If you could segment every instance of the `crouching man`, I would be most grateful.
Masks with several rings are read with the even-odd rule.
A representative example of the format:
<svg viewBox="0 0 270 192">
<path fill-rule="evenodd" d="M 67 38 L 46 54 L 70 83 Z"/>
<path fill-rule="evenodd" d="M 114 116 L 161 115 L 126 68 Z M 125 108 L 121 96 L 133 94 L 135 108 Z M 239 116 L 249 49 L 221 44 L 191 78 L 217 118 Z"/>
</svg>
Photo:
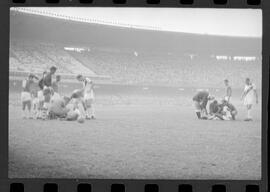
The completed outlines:
<svg viewBox="0 0 270 192">
<path fill-rule="evenodd" d="M 196 114 L 199 120 L 200 119 L 208 119 L 207 117 L 208 113 L 206 108 L 207 106 L 208 101 L 214 99 L 214 97 L 210 96 L 210 94 L 206 91 L 199 91 L 193 98 L 194 105 Z"/>
<path fill-rule="evenodd" d="M 236 116 L 238 112 L 234 105 L 227 101 L 228 100 L 223 99 L 222 102 L 221 107 L 222 105 L 224 113 L 228 114 L 228 117 L 231 116 L 231 119 L 234 120 L 236 119 Z"/>
<path fill-rule="evenodd" d="M 217 100 L 214 100 L 211 104 L 210 102 L 209 109 L 209 115 L 208 119 L 211 120 L 223 120 L 222 110 L 222 106 L 219 104 Z"/>
</svg>

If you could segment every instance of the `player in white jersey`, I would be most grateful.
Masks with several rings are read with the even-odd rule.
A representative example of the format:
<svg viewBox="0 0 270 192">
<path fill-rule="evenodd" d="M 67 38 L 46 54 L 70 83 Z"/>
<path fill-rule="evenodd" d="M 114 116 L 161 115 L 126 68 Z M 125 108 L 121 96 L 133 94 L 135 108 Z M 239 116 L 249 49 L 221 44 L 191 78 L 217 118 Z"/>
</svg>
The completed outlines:
<svg viewBox="0 0 270 192">
<path fill-rule="evenodd" d="M 256 86 L 253 84 L 249 78 L 246 78 L 244 90 L 240 99 L 244 101 L 244 104 L 247 108 L 247 119 L 246 117 L 245 121 L 252 121 L 251 111 L 252 109 L 252 105 L 256 102 L 257 105 L 258 103 L 258 95 L 256 90 Z"/>
<path fill-rule="evenodd" d="M 83 98 L 84 104 L 86 115 L 86 119 L 95 119 L 95 112 L 93 104 L 94 104 L 94 85 L 91 79 L 83 76 L 82 75 L 78 75 L 77 78 L 78 81 L 82 82 L 83 86 Z"/>
<path fill-rule="evenodd" d="M 22 106 L 23 118 L 32 118 L 31 110 L 32 104 L 32 99 L 31 95 L 32 87 L 34 83 L 34 79 L 38 79 L 35 75 L 31 74 L 29 74 L 28 78 L 24 79 L 22 83 L 22 87 L 21 98 Z M 27 107 L 27 111 L 26 109 Z"/>
</svg>

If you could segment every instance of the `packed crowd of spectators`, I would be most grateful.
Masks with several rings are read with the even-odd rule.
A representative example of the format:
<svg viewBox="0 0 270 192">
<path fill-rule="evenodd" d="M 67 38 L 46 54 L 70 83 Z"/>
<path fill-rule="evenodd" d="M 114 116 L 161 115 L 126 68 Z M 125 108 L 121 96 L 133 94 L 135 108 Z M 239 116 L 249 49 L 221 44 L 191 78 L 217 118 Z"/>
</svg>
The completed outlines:
<svg viewBox="0 0 270 192">
<path fill-rule="evenodd" d="M 58 66 L 59 73 L 74 74 L 79 74 L 83 73 L 92 76 L 109 76 L 112 82 L 124 84 L 164 85 L 170 86 L 193 87 L 220 87 L 223 83 L 223 79 L 229 79 L 233 87 L 242 87 L 246 77 L 251 78 L 259 87 L 261 76 L 261 62 L 257 60 L 248 62 L 242 61 L 217 60 L 210 57 L 196 57 L 192 59 L 183 54 L 150 52 L 143 52 L 127 50 L 121 50 L 113 51 L 109 49 L 96 48 L 85 51 L 78 52 L 65 50 L 64 46 L 42 43 L 15 41 L 10 44 L 10 70 L 32 72 L 41 72 L 50 66 Z"/>
<path fill-rule="evenodd" d="M 237 87 L 242 87 L 246 77 L 253 79 L 258 85 L 261 75 L 261 63 L 257 61 L 248 62 L 242 61 L 219 61 L 212 58 L 199 58 L 191 59 L 180 55 L 164 54 L 155 54 L 139 53 L 133 54 L 136 52 L 124 53 L 112 53 L 101 51 L 89 51 L 91 52 L 73 53 L 72 55 L 87 66 L 92 69 L 98 74 L 108 75 L 111 76 L 113 81 L 122 83 L 133 84 L 167 85 L 172 86 L 204 87 L 220 87 L 223 83 L 223 79 L 230 79 L 231 84 Z"/>
<path fill-rule="evenodd" d="M 43 71 L 51 66 L 57 66 L 59 70 L 59 73 L 65 73 L 67 74 L 71 73 L 75 74 L 82 73 L 89 75 L 95 75 L 93 71 L 86 67 L 71 56 L 61 47 L 54 45 L 55 44 L 38 43 L 26 41 L 11 41 L 10 46 L 10 69 L 20 71 L 36 72 L 38 73 Z"/>
</svg>

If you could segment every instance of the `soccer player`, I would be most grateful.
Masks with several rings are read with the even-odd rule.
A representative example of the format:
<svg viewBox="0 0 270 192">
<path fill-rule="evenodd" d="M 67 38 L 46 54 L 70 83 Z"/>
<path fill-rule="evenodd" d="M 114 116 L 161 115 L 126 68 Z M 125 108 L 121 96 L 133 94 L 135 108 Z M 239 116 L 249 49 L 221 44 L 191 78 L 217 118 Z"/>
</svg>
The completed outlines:
<svg viewBox="0 0 270 192">
<path fill-rule="evenodd" d="M 60 75 L 56 75 L 56 82 L 55 80 L 52 84 L 52 87 L 53 91 L 52 100 L 57 99 L 61 98 L 60 97 L 59 90 L 59 83 L 61 80 L 61 76 Z"/>
<path fill-rule="evenodd" d="M 53 65 L 50 69 L 50 72 L 46 74 L 44 78 L 43 79 L 44 86 L 51 87 L 52 85 L 52 77 L 55 73 L 57 70 L 58 69 L 54 66 Z"/>
<path fill-rule="evenodd" d="M 36 90 L 32 92 L 32 108 L 33 116 L 36 118 L 38 118 L 38 114 L 39 114 L 38 110 L 39 106 L 39 100 L 38 99 L 37 90 Z"/>
<path fill-rule="evenodd" d="M 235 106 L 226 100 L 224 99 L 223 98 L 221 106 L 222 106 L 224 111 L 224 106 L 226 110 L 227 109 L 230 113 L 231 119 L 234 120 L 236 119 L 236 116 L 238 112 Z"/>
<path fill-rule="evenodd" d="M 250 79 L 251 78 L 247 78 L 246 77 L 244 90 L 241 96 L 241 100 L 244 100 L 244 105 L 246 106 L 247 110 L 247 119 L 246 117 L 245 121 L 251 121 L 253 120 L 251 114 L 252 107 L 254 103 L 254 99 L 257 105 L 258 103 L 258 95 L 257 93 L 255 84 L 252 83 Z"/>
<path fill-rule="evenodd" d="M 215 99 L 206 91 L 199 91 L 193 98 L 194 105 L 196 114 L 199 120 L 200 119 L 204 119 L 206 118 L 202 117 L 203 114 L 208 115 L 206 107 L 209 100 Z"/>
<path fill-rule="evenodd" d="M 38 102 L 37 113 L 37 119 L 44 119 L 44 113 L 43 109 L 44 103 L 44 96 L 43 92 L 44 86 L 44 79 L 48 73 L 46 72 L 48 71 L 44 71 L 43 74 L 42 78 L 39 80 L 38 85 L 40 89 L 37 93 Z"/>
<path fill-rule="evenodd" d="M 229 84 L 229 80 L 227 79 L 225 79 L 224 82 L 226 88 L 226 92 L 225 97 L 224 97 L 226 101 L 230 102 L 231 97 L 232 93 L 232 89 L 230 85 Z"/>
<path fill-rule="evenodd" d="M 217 100 L 214 100 L 211 104 L 210 102 L 209 109 L 209 114 L 212 115 L 213 115 L 219 112 L 220 110 L 220 106 Z"/>
<path fill-rule="evenodd" d="M 52 84 L 52 77 L 55 73 L 57 69 L 55 66 L 52 66 L 49 73 L 46 73 L 43 79 L 43 89 L 44 103 L 42 109 L 42 119 L 46 119 L 48 115 L 48 111 L 50 104 L 51 97 L 53 93 Z"/>
<path fill-rule="evenodd" d="M 69 109 L 65 106 L 69 103 L 70 99 L 71 98 L 65 97 L 60 97 L 58 98 L 54 98 L 56 99 L 52 100 L 48 110 L 49 112 L 50 119 L 61 118 L 65 118 L 67 115 L 69 111 Z"/>
<path fill-rule="evenodd" d="M 23 118 L 32 118 L 31 111 L 32 100 L 31 93 L 31 89 L 34 82 L 34 79 L 38 79 L 35 75 L 31 74 L 29 74 L 29 75 L 24 81 L 23 79 L 22 85 L 22 89 L 21 96 L 22 106 Z M 26 109 L 27 106 L 27 111 Z"/>
<path fill-rule="evenodd" d="M 223 113 L 222 115 L 223 108 L 220 103 L 219 104 L 217 100 L 214 100 L 211 104 L 210 102 L 209 108 L 209 112 L 210 116 L 207 118 L 210 120 L 223 120 Z"/>
<path fill-rule="evenodd" d="M 83 100 L 86 113 L 86 119 L 95 119 L 95 112 L 93 104 L 94 104 L 94 85 L 92 81 L 88 78 L 81 75 L 77 75 L 77 80 L 83 83 Z"/>
</svg>

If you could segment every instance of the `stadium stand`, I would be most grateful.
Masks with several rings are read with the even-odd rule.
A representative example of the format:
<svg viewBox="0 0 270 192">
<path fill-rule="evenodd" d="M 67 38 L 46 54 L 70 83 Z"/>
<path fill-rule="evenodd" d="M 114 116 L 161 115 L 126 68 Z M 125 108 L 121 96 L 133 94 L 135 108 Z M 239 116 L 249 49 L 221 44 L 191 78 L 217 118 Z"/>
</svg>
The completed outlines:
<svg viewBox="0 0 270 192">
<path fill-rule="evenodd" d="M 21 40 L 11 41 L 10 46 L 10 69 L 21 71 L 27 71 L 39 73 L 49 69 L 49 67 L 53 66 L 57 66 L 59 73 L 67 73 L 76 74 L 80 73 L 85 74 L 91 76 L 95 76 L 95 73 L 76 60 L 62 49 L 58 47 L 53 44 L 45 43 L 38 43 Z"/>
<path fill-rule="evenodd" d="M 223 84 L 223 80 L 226 78 L 230 79 L 231 83 L 235 86 L 240 87 L 243 85 L 243 80 L 247 77 L 254 79 L 260 75 L 260 71 L 258 67 L 258 62 L 232 61 L 218 61 L 215 59 L 190 59 L 180 55 L 165 55 L 155 54 L 157 55 L 149 54 L 150 55 L 145 54 L 136 56 L 132 53 L 112 53 L 97 51 L 90 51 L 92 52 L 80 53 L 72 53 L 73 56 L 90 68 L 99 74 L 110 75 L 113 81 L 122 83 L 135 84 L 161 85 L 197 87 L 218 87 Z"/>
<path fill-rule="evenodd" d="M 223 86 L 223 79 L 228 78 L 234 87 L 243 87 L 244 78 L 258 79 L 254 82 L 257 86 L 261 86 L 260 78 L 261 76 L 261 55 L 260 51 L 261 43 L 261 38 L 228 37 L 180 33 L 110 26 L 99 24 L 67 20 L 45 16 L 22 13 L 11 11 L 10 69 L 15 75 L 20 71 L 30 72 L 28 71 L 42 72 L 50 66 L 55 65 L 59 68 L 58 73 L 73 74 L 84 73 L 90 76 L 106 76 L 110 77 L 112 82 L 124 84 L 161 85 L 189 87 L 218 87 Z M 212 55 L 239 56 L 254 56 L 257 60 L 250 61 L 218 60 Z M 87 50 L 79 51 L 65 50 L 65 47 L 69 47 L 78 48 L 85 47 Z M 43 32 L 49 29 L 48 33 Z"/>
</svg>

